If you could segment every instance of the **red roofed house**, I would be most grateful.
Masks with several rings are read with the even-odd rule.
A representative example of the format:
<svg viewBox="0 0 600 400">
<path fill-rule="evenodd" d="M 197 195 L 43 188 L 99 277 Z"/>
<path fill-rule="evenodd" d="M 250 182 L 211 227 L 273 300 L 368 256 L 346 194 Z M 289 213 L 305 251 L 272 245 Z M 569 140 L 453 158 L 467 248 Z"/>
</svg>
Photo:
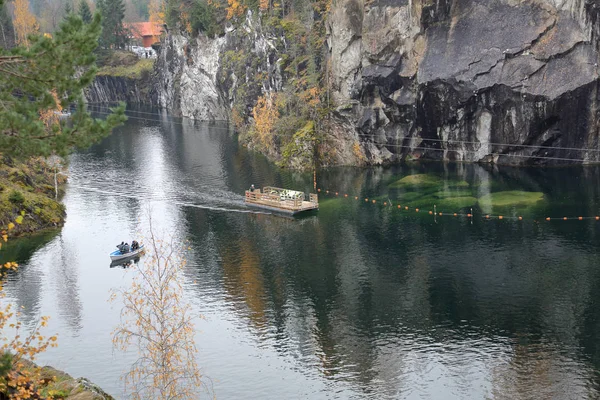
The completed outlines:
<svg viewBox="0 0 600 400">
<path fill-rule="evenodd" d="M 162 28 L 160 25 L 149 22 L 137 22 L 126 24 L 126 28 L 130 30 L 133 38 L 140 42 L 142 47 L 151 47 L 151 45 L 159 41 L 159 38 L 162 32 Z"/>
</svg>

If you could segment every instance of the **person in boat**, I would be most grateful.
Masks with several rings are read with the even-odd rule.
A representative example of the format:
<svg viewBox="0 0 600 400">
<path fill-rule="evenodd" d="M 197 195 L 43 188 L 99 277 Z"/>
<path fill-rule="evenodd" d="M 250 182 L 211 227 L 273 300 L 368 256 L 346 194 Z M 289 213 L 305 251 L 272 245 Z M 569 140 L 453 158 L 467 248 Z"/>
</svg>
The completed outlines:
<svg viewBox="0 0 600 400">
<path fill-rule="evenodd" d="M 131 250 L 134 251 L 136 250 L 139 249 L 139 243 L 137 241 L 134 240 L 132 241 Z"/>
<path fill-rule="evenodd" d="M 130 252 L 130 247 L 128 243 L 126 243 L 122 246 L 121 251 L 121 253 L 124 254 Z"/>
<path fill-rule="evenodd" d="M 249 190 L 250 192 L 254 192 L 255 190 L 255 186 L 252 184 Z"/>
<path fill-rule="evenodd" d="M 125 243 L 122 240 L 121 244 L 116 245 L 117 249 L 122 253 L 123 253 L 122 249 Z"/>
</svg>

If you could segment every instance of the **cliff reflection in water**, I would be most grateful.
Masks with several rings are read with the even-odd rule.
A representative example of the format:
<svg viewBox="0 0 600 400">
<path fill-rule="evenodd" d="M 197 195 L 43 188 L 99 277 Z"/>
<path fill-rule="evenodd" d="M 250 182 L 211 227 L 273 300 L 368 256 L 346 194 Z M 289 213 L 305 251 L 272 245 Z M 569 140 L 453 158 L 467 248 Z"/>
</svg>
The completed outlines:
<svg viewBox="0 0 600 400">
<path fill-rule="evenodd" d="M 206 222 L 219 260 L 200 256 L 192 262 L 212 278 L 201 286 L 223 285 L 237 314 L 246 319 L 262 342 L 275 346 L 280 353 L 294 354 L 307 369 L 316 369 L 327 379 L 357 383 L 365 393 L 410 397 L 421 392 L 440 395 L 448 388 L 453 396 L 466 398 L 473 394 L 473 387 L 489 381 L 491 394 L 501 397 L 590 397 L 598 388 L 597 372 L 600 364 L 595 338 L 599 336 L 597 297 L 600 276 L 596 257 L 598 224 L 594 221 L 545 222 L 544 216 L 595 216 L 600 192 L 581 183 L 598 180 L 599 169 L 538 170 L 490 169 L 474 165 L 418 165 L 386 169 L 321 171 L 318 186 L 358 196 L 359 200 L 321 195 L 322 206 L 318 217 L 294 221 L 258 215 L 242 219 L 224 215 L 211 215 Z M 510 215 L 526 215 L 525 220 L 484 221 L 476 203 L 479 218 L 437 218 L 405 212 L 364 202 L 363 198 L 383 196 L 390 182 L 400 177 L 424 172 L 470 183 L 481 196 L 505 190 L 544 192 L 544 201 L 533 205 L 500 207 Z M 185 211 L 190 226 L 198 226 L 195 210 Z M 195 238 L 194 247 L 202 247 L 203 236 Z"/>
</svg>

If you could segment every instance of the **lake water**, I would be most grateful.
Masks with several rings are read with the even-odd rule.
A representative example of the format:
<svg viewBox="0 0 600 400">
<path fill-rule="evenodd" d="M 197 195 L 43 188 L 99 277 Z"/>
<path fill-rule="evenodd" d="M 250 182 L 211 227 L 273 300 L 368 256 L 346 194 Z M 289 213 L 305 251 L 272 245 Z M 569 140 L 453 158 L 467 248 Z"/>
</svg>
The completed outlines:
<svg viewBox="0 0 600 400">
<path fill-rule="evenodd" d="M 482 398 L 515 399 L 579 399 L 600 397 L 600 223 L 593 218 L 600 213 L 600 169 L 594 168 L 518 169 L 426 163 L 386 168 L 338 168 L 316 172 L 316 189 L 321 189 L 319 213 L 295 220 L 247 210 L 241 194 L 252 184 L 278 186 L 314 192 L 315 175 L 280 170 L 261 156 L 241 148 L 226 124 L 196 124 L 164 115 L 130 112 L 133 118 L 100 144 L 71 156 L 65 198 L 68 217 L 62 230 L 11 242 L 2 258 L 18 259 L 21 268 L 10 276 L 5 288 L 9 299 L 24 307 L 23 321 L 31 325 L 42 315 L 52 316 L 47 334 L 59 334 L 59 347 L 44 354 L 40 359 L 75 376 L 87 377 L 118 398 L 125 398 L 120 378 L 136 355 L 112 350 L 111 333 L 119 321 L 119 306 L 107 302 L 111 288 L 127 287 L 132 271 L 111 267 L 108 255 L 121 240 L 130 241 L 146 230 L 149 212 L 158 233 L 190 241 L 184 291 L 195 312 L 205 317 L 197 321 L 198 364 L 218 399 L 459 399 Z M 515 203 L 515 191 L 541 193 L 529 203 Z M 444 215 L 430 215 L 434 205 Z"/>
</svg>

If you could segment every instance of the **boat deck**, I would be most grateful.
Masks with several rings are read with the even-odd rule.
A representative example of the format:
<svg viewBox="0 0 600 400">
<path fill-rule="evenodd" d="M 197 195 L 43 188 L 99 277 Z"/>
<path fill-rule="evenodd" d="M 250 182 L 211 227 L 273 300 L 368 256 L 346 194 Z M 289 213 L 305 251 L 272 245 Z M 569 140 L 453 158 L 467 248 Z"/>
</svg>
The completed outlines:
<svg viewBox="0 0 600 400">
<path fill-rule="evenodd" d="M 284 189 L 271 187 L 265 187 L 262 191 L 258 189 L 253 192 L 246 190 L 245 197 L 245 203 L 249 206 L 289 215 L 293 215 L 314 210 L 318 210 L 318 198 L 316 194 L 309 194 L 309 201 L 306 201 L 303 192 L 292 191 Z"/>
</svg>

